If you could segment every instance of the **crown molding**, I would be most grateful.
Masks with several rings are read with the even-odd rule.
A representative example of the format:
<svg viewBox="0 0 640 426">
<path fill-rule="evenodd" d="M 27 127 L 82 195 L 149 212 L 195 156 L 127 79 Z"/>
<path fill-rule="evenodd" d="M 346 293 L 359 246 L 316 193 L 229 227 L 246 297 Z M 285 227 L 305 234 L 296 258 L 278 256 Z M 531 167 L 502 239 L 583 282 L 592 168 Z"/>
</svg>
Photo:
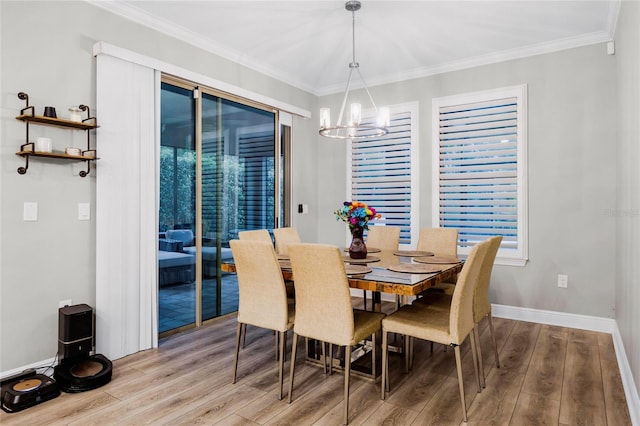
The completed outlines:
<svg viewBox="0 0 640 426">
<path fill-rule="evenodd" d="M 211 39 L 203 38 L 191 30 L 176 25 L 166 20 L 160 19 L 130 4 L 110 1 L 86 0 L 87 2 L 131 21 L 148 27 L 233 62 L 316 96 L 326 96 L 344 91 L 344 83 L 319 87 L 312 87 L 304 83 L 295 75 L 287 74 L 252 59 L 242 52 L 227 47 Z M 425 77 L 518 59 L 601 43 L 612 41 L 618 18 L 621 0 L 610 0 L 607 19 L 607 30 L 503 51 L 415 69 L 390 75 L 368 76 L 368 86 L 372 87 Z M 352 85 L 353 89 L 364 88 L 361 83 Z"/>
</svg>

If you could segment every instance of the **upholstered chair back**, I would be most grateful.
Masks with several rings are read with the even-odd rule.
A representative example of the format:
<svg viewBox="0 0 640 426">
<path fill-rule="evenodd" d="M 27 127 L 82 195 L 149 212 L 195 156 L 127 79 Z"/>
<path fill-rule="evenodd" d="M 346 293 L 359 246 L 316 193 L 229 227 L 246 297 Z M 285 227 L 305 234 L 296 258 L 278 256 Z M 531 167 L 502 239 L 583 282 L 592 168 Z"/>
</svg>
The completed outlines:
<svg viewBox="0 0 640 426">
<path fill-rule="evenodd" d="M 288 248 L 290 244 L 296 244 L 301 242 L 297 229 L 292 227 L 287 227 L 283 228 L 274 228 L 273 232 L 275 241 L 275 247 L 277 254 L 284 255 L 288 255 Z"/>
<path fill-rule="evenodd" d="M 452 343 L 460 344 L 473 329 L 474 325 L 473 305 L 475 288 L 478 282 L 479 276 L 483 261 L 489 247 L 490 241 L 486 240 L 481 243 L 475 245 L 468 256 L 460 273 L 458 279 L 451 301 L 450 316 L 450 332 L 452 339 Z"/>
<path fill-rule="evenodd" d="M 438 256 L 457 257 L 458 230 L 454 228 L 425 228 L 420 231 L 417 247 L 417 250 L 432 252 Z"/>
<path fill-rule="evenodd" d="M 252 230 L 242 231 L 238 233 L 239 240 L 255 240 L 268 242 L 273 246 L 273 242 L 269 233 L 266 229 L 260 229 L 256 230 Z"/>
<path fill-rule="evenodd" d="M 478 282 L 474 299 L 474 321 L 477 323 L 488 314 L 491 312 L 491 305 L 489 301 L 489 291 L 491 275 L 496 256 L 502 240 L 502 236 L 496 236 L 488 239 L 489 243 L 488 249 L 481 266 L 479 274 Z"/>
<path fill-rule="evenodd" d="M 294 324 L 294 332 L 307 337 L 339 345 L 351 345 L 354 334 L 354 316 L 349 286 L 345 269 L 343 255 L 337 247 L 323 244 L 296 244 L 289 246 L 289 254 L 293 271 L 296 296 L 296 320 Z"/>
<path fill-rule="evenodd" d="M 286 291 L 281 269 L 275 254 L 274 248 L 270 242 L 250 240 L 231 240 L 230 245 L 232 250 L 239 286 L 239 304 L 237 322 L 279 331 L 286 331 L 289 327 L 289 317 Z"/>
<path fill-rule="evenodd" d="M 393 226 L 370 226 L 367 234 L 366 245 L 372 247 L 378 248 L 382 250 L 398 250 L 400 235 L 400 228 Z"/>
</svg>

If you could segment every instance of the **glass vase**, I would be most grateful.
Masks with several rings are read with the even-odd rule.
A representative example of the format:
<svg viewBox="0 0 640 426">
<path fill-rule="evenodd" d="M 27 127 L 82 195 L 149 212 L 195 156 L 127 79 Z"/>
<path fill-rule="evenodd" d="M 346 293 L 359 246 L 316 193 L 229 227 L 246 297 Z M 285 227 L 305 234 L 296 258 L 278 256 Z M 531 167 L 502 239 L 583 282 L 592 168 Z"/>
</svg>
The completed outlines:
<svg viewBox="0 0 640 426">
<path fill-rule="evenodd" d="M 349 254 L 350 258 L 355 259 L 365 259 L 367 256 L 367 249 L 365 244 L 363 234 L 364 230 L 362 227 L 354 226 L 350 228 L 352 236 L 352 240 L 349 249 Z"/>
</svg>

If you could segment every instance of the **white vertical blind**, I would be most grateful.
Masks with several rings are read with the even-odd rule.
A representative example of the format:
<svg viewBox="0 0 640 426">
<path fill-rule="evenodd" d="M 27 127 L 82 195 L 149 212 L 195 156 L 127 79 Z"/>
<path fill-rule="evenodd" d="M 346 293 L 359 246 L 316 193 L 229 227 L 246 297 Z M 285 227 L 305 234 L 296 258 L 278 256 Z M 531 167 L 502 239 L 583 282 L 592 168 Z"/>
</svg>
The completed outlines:
<svg viewBox="0 0 640 426">
<path fill-rule="evenodd" d="M 158 191 L 157 172 L 158 164 L 156 122 L 156 101 L 159 90 L 159 79 L 155 70 L 101 53 L 97 58 L 97 116 L 100 127 L 97 131 L 97 148 L 100 159 L 96 171 L 96 350 L 113 360 L 152 347 L 157 347 L 157 197 Z"/>
<path fill-rule="evenodd" d="M 417 193 L 415 186 L 417 180 L 414 164 L 416 145 L 415 117 L 417 108 L 416 103 L 391 108 L 391 117 L 388 135 L 369 140 L 352 140 L 348 149 L 350 156 L 350 199 L 363 202 L 373 207 L 383 216 L 383 220 L 371 222 L 372 225 L 381 224 L 389 226 L 397 226 L 401 228 L 400 243 L 410 245 L 416 232 L 411 219 L 416 217 L 416 201 Z M 366 115 L 363 124 L 375 124 L 373 115 Z"/>
<path fill-rule="evenodd" d="M 437 226 L 459 229 L 459 245 L 463 252 L 478 242 L 495 235 L 503 235 L 500 256 L 523 259 L 525 237 L 523 224 L 524 190 L 523 162 L 524 154 L 524 112 L 523 95 L 517 90 L 502 90 L 498 92 L 487 92 L 466 99 L 451 97 L 434 101 L 434 112 L 438 115 L 434 125 L 437 130 L 437 151 L 434 156 L 437 160 L 435 167 L 437 171 Z"/>
</svg>

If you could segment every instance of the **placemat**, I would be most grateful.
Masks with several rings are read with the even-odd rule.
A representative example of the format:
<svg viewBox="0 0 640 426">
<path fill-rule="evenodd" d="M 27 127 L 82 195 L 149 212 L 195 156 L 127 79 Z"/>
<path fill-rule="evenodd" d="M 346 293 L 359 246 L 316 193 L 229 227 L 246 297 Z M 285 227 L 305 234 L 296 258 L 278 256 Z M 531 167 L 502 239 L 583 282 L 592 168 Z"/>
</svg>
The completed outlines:
<svg viewBox="0 0 640 426">
<path fill-rule="evenodd" d="M 346 274 L 349 275 L 366 274 L 372 271 L 369 267 L 362 265 L 358 265 L 346 264 L 345 266 Z"/>
<path fill-rule="evenodd" d="M 370 253 L 378 253 L 382 251 L 382 250 L 378 248 L 372 247 L 367 246 L 367 252 Z M 350 251 L 349 250 L 349 248 L 347 247 L 343 250 L 346 252 Z"/>
<path fill-rule="evenodd" d="M 410 251 L 406 250 L 408 251 L 397 251 L 393 254 L 397 256 L 410 257 L 417 257 L 432 256 L 435 254 L 430 252 L 424 251 Z"/>
<path fill-rule="evenodd" d="M 364 264 L 376 262 L 380 261 L 380 258 L 379 258 L 375 256 L 367 256 L 366 258 L 362 259 L 354 259 L 350 257 L 348 255 L 343 257 L 344 262 L 352 264 Z"/>
<path fill-rule="evenodd" d="M 287 270 L 291 270 L 292 268 L 291 262 L 288 260 L 279 260 L 280 268 L 283 269 Z"/>
<path fill-rule="evenodd" d="M 422 264 L 406 263 L 398 263 L 400 264 L 388 265 L 387 269 L 395 272 L 416 273 L 431 273 L 440 272 L 443 268 L 437 265 Z"/>
<path fill-rule="evenodd" d="M 415 261 L 420 263 L 433 264 L 455 264 L 460 262 L 460 259 L 451 257 L 437 256 L 429 256 L 427 257 L 419 257 L 412 259 Z"/>
</svg>

